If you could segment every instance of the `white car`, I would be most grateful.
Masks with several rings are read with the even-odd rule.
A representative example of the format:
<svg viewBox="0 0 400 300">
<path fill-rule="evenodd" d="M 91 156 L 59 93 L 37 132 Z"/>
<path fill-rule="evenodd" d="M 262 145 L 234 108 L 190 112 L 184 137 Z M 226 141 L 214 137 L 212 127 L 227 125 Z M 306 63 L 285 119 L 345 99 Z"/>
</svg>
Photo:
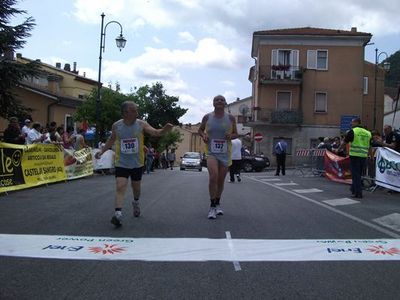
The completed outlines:
<svg viewBox="0 0 400 300">
<path fill-rule="evenodd" d="M 182 158 L 181 156 L 180 170 L 191 169 L 197 169 L 198 171 L 202 171 L 201 158 L 201 156 L 199 152 L 186 152 L 183 156 Z"/>
</svg>

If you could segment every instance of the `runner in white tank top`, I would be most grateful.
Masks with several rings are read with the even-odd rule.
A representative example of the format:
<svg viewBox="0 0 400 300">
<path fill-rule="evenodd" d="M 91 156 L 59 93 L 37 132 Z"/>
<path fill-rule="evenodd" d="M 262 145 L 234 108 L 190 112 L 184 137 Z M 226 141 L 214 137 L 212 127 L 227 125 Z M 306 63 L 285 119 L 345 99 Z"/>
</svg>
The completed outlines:
<svg viewBox="0 0 400 300">
<path fill-rule="evenodd" d="M 213 98 L 214 111 L 204 116 L 198 131 L 203 140 L 206 145 L 205 151 L 207 159 L 207 166 L 209 174 L 209 183 L 210 207 L 208 215 L 208 219 L 215 219 L 217 215 L 223 215 L 223 212 L 220 206 L 220 201 L 224 186 L 225 178 L 231 163 L 231 140 L 238 137 L 236 125 L 236 122 L 233 116 L 225 112 L 224 108 L 226 104 L 226 100 L 223 96 L 219 95 Z"/>
</svg>

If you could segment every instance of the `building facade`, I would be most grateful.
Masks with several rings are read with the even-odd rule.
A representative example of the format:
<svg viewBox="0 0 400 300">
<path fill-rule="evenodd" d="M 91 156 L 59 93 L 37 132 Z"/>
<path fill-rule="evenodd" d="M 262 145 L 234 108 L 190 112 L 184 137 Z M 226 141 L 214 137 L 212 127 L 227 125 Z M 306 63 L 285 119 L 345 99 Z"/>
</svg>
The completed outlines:
<svg viewBox="0 0 400 300">
<path fill-rule="evenodd" d="M 251 117 L 247 125 L 263 135 L 263 141 L 258 146 L 260 151 L 272 158 L 274 145 L 280 136 L 284 137 L 288 144 L 288 164 L 292 163 L 296 149 L 313 147 L 319 137 L 334 137 L 344 133 L 349 128 L 351 117 L 360 116 L 365 127 L 372 129 L 374 113 L 379 125 L 377 129 L 381 130 L 383 119 L 383 81 L 378 81 L 378 86 L 374 86 L 374 65 L 364 61 L 364 49 L 372 37 L 371 34 L 359 32 L 354 27 L 349 31 L 313 28 L 301 28 L 253 32 L 252 55 L 256 63 L 250 70 L 249 78 L 253 86 L 252 92 Z M 377 102 L 374 97 L 374 88 L 377 88 Z M 383 70 L 379 69 L 378 75 L 384 75 Z"/>
<path fill-rule="evenodd" d="M 41 72 L 38 77 L 29 77 L 22 81 L 13 91 L 19 101 L 25 106 L 32 109 L 30 118 L 36 122 L 40 122 L 43 126 L 55 120 L 58 125 L 71 126 L 76 126 L 73 116 L 77 108 L 94 89 L 97 88 L 97 81 L 81 76 L 76 69 L 76 63 L 73 64 L 73 69 L 69 64 L 65 64 L 62 69 L 60 62 L 54 66 L 37 61 L 40 65 Z M 33 60 L 23 57 L 18 53 L 15 59 L 17 63 L 27 63 Z M 7 127 L 8 121 L 0 118 L 0 131 Z"/>
</svg>

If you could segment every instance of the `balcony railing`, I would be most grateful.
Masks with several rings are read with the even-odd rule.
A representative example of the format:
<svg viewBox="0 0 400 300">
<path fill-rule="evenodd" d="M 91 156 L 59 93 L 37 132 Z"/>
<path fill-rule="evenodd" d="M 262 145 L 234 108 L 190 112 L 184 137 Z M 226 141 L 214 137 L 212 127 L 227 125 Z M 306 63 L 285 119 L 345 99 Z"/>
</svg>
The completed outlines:
<svg viewBox="0 0 400 300">
<path fill-rule="evenodd" d="M 302 124 L 303 120 L 303 115 L 300 110 L 290 109 L 284 110 L 286 109 L 272 109 L 260 108 L 257 112 L 257 118 L 255 118 L 255 121 L 258 122 L 272 124 Z"/>
<path fill-rule="evenodd" d="M 297 66 L 285 65 L 261 65 L 260 68 L 260 82 L 262 83 L 279 80 L 301 81 L 303 72 L 301 67 Z"/>
</svg>

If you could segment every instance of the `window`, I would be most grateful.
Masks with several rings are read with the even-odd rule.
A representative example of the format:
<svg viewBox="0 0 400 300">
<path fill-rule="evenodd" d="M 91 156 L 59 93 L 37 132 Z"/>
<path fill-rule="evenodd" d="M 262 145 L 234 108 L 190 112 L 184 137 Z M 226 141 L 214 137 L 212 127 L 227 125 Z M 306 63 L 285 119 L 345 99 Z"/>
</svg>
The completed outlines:
<svg viewBox="0 0 400 300">
<path fill-rule="evenodd" d="M 326 50 L 308 50 L 307 53 L 307 68 L 309 69 L 324 70 L 328 70 L 328 51 Z"/>
<path fill-rule="evenodd" d="M 325 51 L 317 50 L 317 69 L 322 70 L 326 70 L 328 69 L 327 62 L 328 58 L 328 54 L 327 51 Z"/>
<path fill-rule="evenodd" d="M 285 91 L 280 91 L 278 92 L 277 93 L 277 103 L 276 108 L 279 110 L 287 110 L 291 109 L 291 92 Z"/>
<path fill-rule="evenodd" d="M 327 112 L 327 93 L 323 92 L 316 92 L 315 95 L 315 112 L 319 113 L 323 113 Z"/>
<path fill-rule="evenodd" d="M 366 95 L 368 94 L 368 77 L 364 77 L 363 80 L 363 94 Z"/>
<path fill-rule="evenodd" d="M 295 73 L 299 68 L 299 50 L 289 49 L 273 49 L 271 55 L 271 78 L 278 79 L 294 79 Z"/>
<path fill-rule="evenodd" d="M 290 138 L 283 138 L 284 142 L 285 140 L 287 144 L 287 150 L 286 154 L 289 155 L 293 154 L 292 153 L 292 139 Z M 278 137 L 274 137 L 273 140 L 272 149 L 272 153 L 275 153 L 275 146 L 281 139 Z"/>
</svg>

